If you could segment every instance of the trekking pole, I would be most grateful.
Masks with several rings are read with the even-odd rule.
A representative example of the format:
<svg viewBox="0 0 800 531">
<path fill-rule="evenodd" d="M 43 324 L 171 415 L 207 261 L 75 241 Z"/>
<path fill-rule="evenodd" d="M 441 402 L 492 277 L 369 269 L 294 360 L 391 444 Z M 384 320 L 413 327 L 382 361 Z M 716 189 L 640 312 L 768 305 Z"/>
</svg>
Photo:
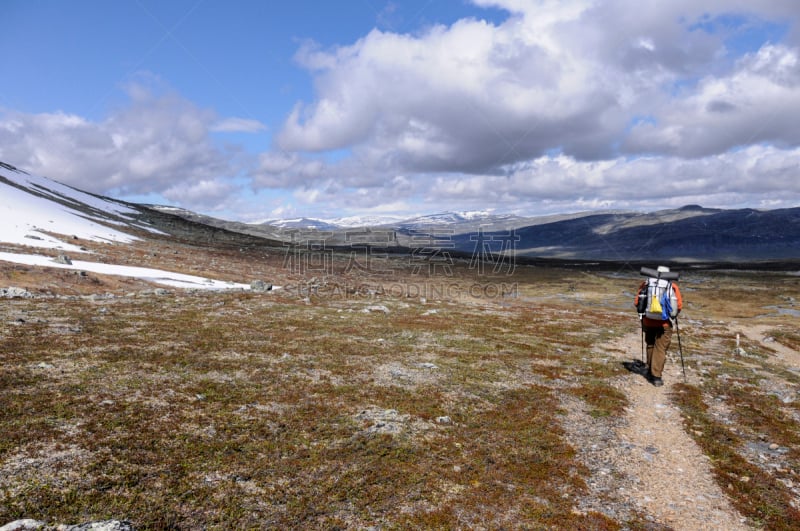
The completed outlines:
<svg viewBox="0 0 800 531">
<path fill-rule="evenodd" d="M 644 362 L 644 350 L 645 332 L 643 324 L 643 323 L 640 316 L 641 334 L 641 360 L 643 364 Z"/>
<path fill-rule="evenodd" d="M 681 363 L 683 372 L 684 380 L 686 380 L 686 375 L 683 356 L 679 329 L 678 318 L 676 315 L 675 319 L 676 329 L 678 341 L 680 357 L 681 359 Z"/>
</svg>

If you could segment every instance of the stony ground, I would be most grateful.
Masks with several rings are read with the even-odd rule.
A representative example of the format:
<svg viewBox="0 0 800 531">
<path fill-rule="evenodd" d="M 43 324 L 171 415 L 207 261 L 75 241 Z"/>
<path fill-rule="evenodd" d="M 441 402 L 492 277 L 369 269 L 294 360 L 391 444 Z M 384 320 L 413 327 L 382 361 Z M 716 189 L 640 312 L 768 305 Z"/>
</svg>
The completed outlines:
<svg viewBox="0 0 800 531">
<path fill-rule="evenodd" d="M 683 429 L 680 410 L 670 400 L 670 393 L 675 391 L 675 384 L 684 381 L 697 385 L 699 379 L 691 369 L 684 380 L 678 356 L 673 354 L 664 372 L 665 386 L 658 388 L 651 386 L 645 378 L 633 373 L 617 384 L 625 392 L 629 402 L 622 424 L 615 434 L 614 446 L 606 449 L 604 458 L 613 463 L 613 469 L 628 479 L 628 484 L 620 487 L 618 491 L 620 496 L 653 517 L 655 521 L 661 522 L 677 530 L 726 530 L 747 529 L 746 519 L 731 506 L 721 488 L 715 483 L 708 458 L 689 435 Z M 638 351 L 641 357 L 641 334 L 627 334 L 610 345 L 609 351 L 622 361 L 629 361 Z"/>
<path fill-rule="evenodd" d="M 289 270 L 280 251 L 252 254 L 236 249 L 209 252 L 161 244 L 124 257 L 127 261 L 212 276 L 216 267 L 228 280 L 247 281 L 260 277 L 283 288 L 264 294 L 159 291 L 143 282 L 0 265 L 0 287 L 18 286 L 32 296 L 0 299 L 0 524 L 27 517 L 52 524 L 114 519 L 130 521 L 139 528 L 410 528 L 795 529 L 800 501 L 800 339 L 796 325 L 797 275 L 690 271 L 681 286 L 687 303 L 681 322 L 684 378 L 675 335 L 662 388 L 655 388 L 623 365 L 642 356 L 638 323 L 630 302 L 639 279 L 633 267 L 606 272 L 519 267 L 512 277 L 479 278 L 463 264 L 448 276 L 419 277 L 399 264 L 397 274 L 383 277 L 343 270 L 335 275 L 305 275 Z"/>
</svg>

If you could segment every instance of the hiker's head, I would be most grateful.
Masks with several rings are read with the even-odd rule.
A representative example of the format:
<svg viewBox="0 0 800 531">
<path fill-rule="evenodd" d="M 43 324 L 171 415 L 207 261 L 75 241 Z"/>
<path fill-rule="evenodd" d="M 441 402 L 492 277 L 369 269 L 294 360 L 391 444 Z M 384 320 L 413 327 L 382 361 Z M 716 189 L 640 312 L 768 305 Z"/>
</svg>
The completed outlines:
<svg viewBox="0 0 800 531">
<path fill-rule="evenodd" d="M 670 272 L 670 271 L 669 267 L 665 266 L 658 266 L 657 268 L 657 272 L 662 273 L 666 273 Z"/>
</svg>

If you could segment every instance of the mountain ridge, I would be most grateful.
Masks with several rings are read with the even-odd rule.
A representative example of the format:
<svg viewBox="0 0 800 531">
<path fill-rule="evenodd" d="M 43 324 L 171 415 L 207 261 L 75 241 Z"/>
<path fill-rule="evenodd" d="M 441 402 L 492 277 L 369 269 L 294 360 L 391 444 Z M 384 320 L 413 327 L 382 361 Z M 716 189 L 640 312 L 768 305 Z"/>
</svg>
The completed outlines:
<svg viewBox="0 0 800 531">
<path fill-rule="evenodd" d="M 24 245 L 45 241 L 54 246 L 51 233 L 71 234 L 82 229 L 72 222 L 77 219 L 89 220 L 104 240 L 122 242 L 139 234 L 164 232 L 176 238 L 242 246 L 269 246 L 303 245 L 304 241 L 321 241 L 332 249 L 368 245 L 412 253 L 422 249 L 482 256 L 502 254 L 528 258 L 615 261 L 647 260 L 747 262 L 800 259 L 800 207 L 768 210 L 750 208 L 734 209 L 707 208 L 694 204 L 651 212 L 615 210 L 534 216 L 495 213 L 487 211 L 465 212 L 449 211 L 380 224 L 361 226 L 343 225 L 312 218 L 294 219 L 281 224 L 249 224 L 215 218 L 177 207 L 130 203 L 85 192 L 42 177 L 33 176 L 7 163 L 0 163 L 0 185 L 9 187 L 4 194 L 8 203 L 11 195 L 28 194 L 35 199 L 38 218 L 32 220 L 20 219 L 32 213 L 16 214 L 4 222 L 0 241 Z M 63 214 L 57 221 L 47 218 L 50 212 Z M 60 244 L 70 249 L 68 242 L 61 240 Z"/>
</svg>

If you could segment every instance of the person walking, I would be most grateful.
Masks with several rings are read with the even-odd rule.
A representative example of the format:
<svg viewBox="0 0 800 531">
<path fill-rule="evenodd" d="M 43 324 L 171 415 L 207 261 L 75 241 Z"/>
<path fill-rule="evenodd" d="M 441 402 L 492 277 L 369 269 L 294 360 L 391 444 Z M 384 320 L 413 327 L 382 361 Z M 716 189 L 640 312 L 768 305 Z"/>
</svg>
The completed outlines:
<svg viewBox="0 0 800 531">
<path fill-rule="evenodd" d="M 673 331 L 673 324 L 669 314 L 665 312 L 659 318 L 653 317 L 651 312 L 649 317 L 647 313 L 641 315 L 641 322 L 646 346 L 647 360 L 647 371 L 645 375 L 652 385 L 659 387 L 663 385 L 662 373 L 665 364 L 667 351 L 670 345 Z M 678 285 L 675 281 L 667 283 L 666 290 L 672 289 L 672 293 L 667 293 L 667 297 L 672 299 L 678 308 L 673 308 L 675 318 L 682 308 L 682 299 Z M 641 296 L 645 293 L 653 293 L 647 289 L 654 280 L 656 283 L 665 281 L 651 278 L 642 282 L 633 303 L 638 309 Z M 669 267 L 659 265 L 656 271 L 660 274 L 670 272 Z"/>
</svg>

